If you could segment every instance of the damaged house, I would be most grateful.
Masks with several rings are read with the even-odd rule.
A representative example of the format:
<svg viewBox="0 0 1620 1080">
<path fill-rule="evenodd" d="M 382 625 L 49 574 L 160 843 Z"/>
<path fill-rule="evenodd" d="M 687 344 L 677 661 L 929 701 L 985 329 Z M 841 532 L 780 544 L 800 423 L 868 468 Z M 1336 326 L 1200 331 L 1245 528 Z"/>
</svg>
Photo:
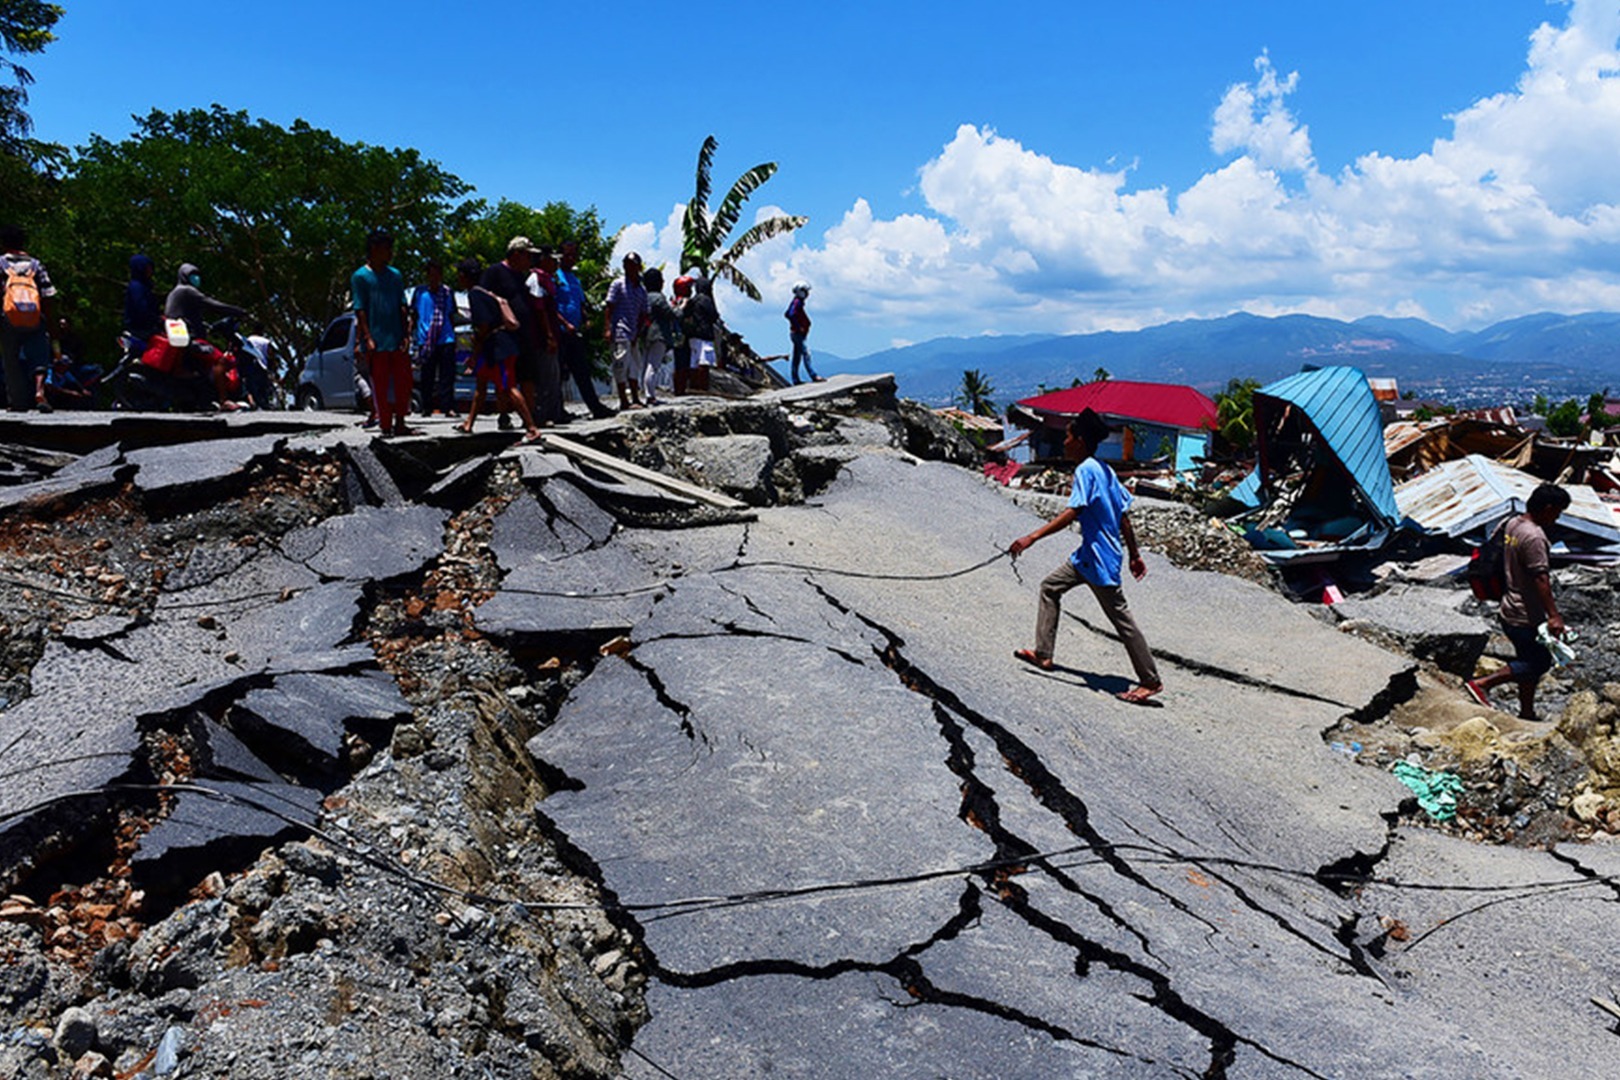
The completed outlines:
<svg viewBox="0 0 1620 1080">
<path fill-rule="evenodd" d="M 1218 425 L 1216 403 L 1191 386 L 1107 379 L 1021 400 L 1007 410 L 1010 423 L 1029 431 L 1031 455 L 1034 460 L 1062 458 L 1063 433 L 1069 421 L 1090 407 L 1117 432 L 1097 450 L 1099 458 L 1112 464 L 1143 462 L 1173 455 L 1174 471 L 1181 472 L 1197 468 L 1196 460 L 1209 454 L 1212 436 Z"/>
<path fill-rule="evenodd" d="M 1246 536 L 1267 560 L 1281 565 L 1331 561 L 1347 553 L 1376 551 L 1390 539 L 1400 519 L 1385 451 L 1383 426 L 1378 402 L 1364 374 L 1354 367 L 1334 366 L 1300 372 L 1255 391 L 1253 402 L 1258 460 L 1255 470 L 1231 492 L 1231 497 L 1249 510 L 1239 518 L 1248 528 Z"/>
</svg>

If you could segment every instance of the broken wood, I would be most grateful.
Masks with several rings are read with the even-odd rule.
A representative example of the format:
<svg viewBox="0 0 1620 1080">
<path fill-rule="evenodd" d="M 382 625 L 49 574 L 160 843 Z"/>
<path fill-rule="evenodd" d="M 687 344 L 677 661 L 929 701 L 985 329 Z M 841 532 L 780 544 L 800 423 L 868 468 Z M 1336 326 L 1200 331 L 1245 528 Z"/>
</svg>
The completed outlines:
<svg viewBox="0 0 1620 1080">
<path fill-rule="evenodd" d="M 750 509 L 745 503 L 730 497 L 634 464 L 562 436 L 545 433 L 540 441 L 543 447 L 614 472 L 657 486 L 678 495 L 684 496 L 724 510 L 744 512 Z"/>
</svg>

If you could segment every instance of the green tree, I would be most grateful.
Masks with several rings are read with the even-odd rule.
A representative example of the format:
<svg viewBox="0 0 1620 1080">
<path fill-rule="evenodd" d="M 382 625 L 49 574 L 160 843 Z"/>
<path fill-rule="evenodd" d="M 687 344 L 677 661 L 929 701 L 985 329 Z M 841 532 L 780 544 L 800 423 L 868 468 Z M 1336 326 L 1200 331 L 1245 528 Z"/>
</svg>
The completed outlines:
<svg viewBox="0 0 1620 1080">
<path fill-rule="evenodd" d="M 0 0 L 0 45 L 9 56 L 23 56 L 37 54 L 56 39 L 52 29 L 65 12 L 60 5 L 32 0 Z M 13 153 L 20 151 L 32 129 L 32 121 L 26 111 L 28 100 L 27 88 L 33 81 L 31 73 L 14 60 L 0 57 L 0 71 L 8 72 L 13 81 L 11 85 L 0 85 L 0 148 Z"/>
<path fill-rule="evenodd" d="M 1548 433 L 1557 437 L 1571 437 L 1578 436 L 1582 429 L 1580 405 L 1575 399 L 1571 398 L 1550 409 L 1546 415 L 1546 425 Z"/>
<path fill-rule="evenodd" d="M 1229 446 L 1239 451 L 1246 451 L 1253 445 L 1255 434 L 1253 396 L 1260 386 L 1259 380 L 1233 378 L 1224 390 L 1217 393 L 1214 399 L 1217 407 L 1218 434 Z"/>
<path fill-rule="evenodd" d="M 1620 425 L 1620 416 L 1612 415 L 1607 412 L 1607 405 L 1609 394 L 1609 388 L 1590 394 L 1587 404 L 1588 425 L 1595 430 L 1601 430 Z"/>
<path fill-rule="evenodd" d="M 0 72 L 10 74 L 10 83 L 0 83 L 0 220 L 27 225 L 41 217 L 51 195 L 56 168 L 64 152 L 62 147 L 30 139 L 33 124 L 26 110 L 32 74 L 13 59 L 0 57 Z M 52 29 L 63 14 L 62 6 L 33 0 L 0 0 L 0 49 L 10 57 L 35 55 L 56 39 Z"/>
<path fill-rule="evenodd" d="M 477 208 L 459 201 L 470 190 L 464 182 L 411 149 L 388 149 L 346 141 L 298 120 L 289 129 L 219 107 L 137 117 L 135 134 L 116 144 L 97 135 L 77 150 L 38 248 L 46 255 L 91 345 L 109 344 L 115 333 L 130 255 L 144 251 L 157 262 L 159 289 L 168 287 L 182 261 L 199 265 L 207 292 L 249 309 L 284 355 L 308 351 L 326 322 L 347 306 L 350 274 L 363 261 L 365 236 L 373 227 L 387 227 L 395 237 L 396 263 L 410 277 L 426 255 L 443 253 L 447 237 Z"/>
<path fill-rule="evenodd" d="M 1090 381 L 1095 382 L 1103 382 L 1111 378 L 1111 373 L 1104 367 L 1098 366 L 1094 371 Z"/>
<path fill-rule="evenodd" d="M 995 391 L 990 379 L 977 368 L 963 371 L 962 380 L 954 398 L 955 403 L 964 410 L 979 416 L 996 417 L 999 411 L 992 398 Z"/>
<path fill-rule="evenodd" d="M 715 212 L 709 209 L 712 160 L 718 145 L 714 135 L 705 138 L 698 157 L 694 195 L 687 205 L 683 223 L 682 273 L 696 268 L 712 279 L 728 281 L 752 300 L 762 300 L 760 290 L 736 267 L 741 258 L 756 245 L 772 237 L 790 232 L 804 225 L 808 218 L 796 215 L 779 215 L 757 222 L 727 247 L 726 242 L 737 224 L 747 199 L 777 171 L 777 163 L 767 162 L 754 166 L 735 181 Z"/>
<path fill-rule="evenodd" d="M 596 208 L 577 210 L 565 202 L 554 201 L 537 208 L 503 198 L 492 208 L 481 200 L 470 204 L 461 222 L 451 230 L 446 241 L 446 256 L 456 261 L 471 255 L 485 266 L 504 257 L 507 243 L 516 236 L 526 236 L 537 245 L 559 248 L 565 240 L 574 239 L 579 246 L 579 261 L 576 270 L 587 293 L 588 309 L 584 340 L 598 368 L 606 371 L 607 348 L 601 339 L 601 314 L 605 293 L 618 269 L 611 262 L 615 235 L 606 233 Z"/>
</svg>

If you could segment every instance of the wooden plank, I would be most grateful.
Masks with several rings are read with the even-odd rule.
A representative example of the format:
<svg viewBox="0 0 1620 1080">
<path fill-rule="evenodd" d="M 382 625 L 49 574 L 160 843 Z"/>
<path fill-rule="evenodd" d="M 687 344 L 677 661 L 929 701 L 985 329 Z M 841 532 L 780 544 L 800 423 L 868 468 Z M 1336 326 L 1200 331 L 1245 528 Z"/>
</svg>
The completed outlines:
<svg viewBox="0 0 1620 1080">
<path fill-rule="evenodd" d="M 731 497 L 685 482 L 637 465 L 562 436 L 547 432 L 542 435 L 541 443 L 544 447 L 613 472 L 630 477 L 717 508 L 737 512 L 749 511 L 748 505 Z"/>
</svg>

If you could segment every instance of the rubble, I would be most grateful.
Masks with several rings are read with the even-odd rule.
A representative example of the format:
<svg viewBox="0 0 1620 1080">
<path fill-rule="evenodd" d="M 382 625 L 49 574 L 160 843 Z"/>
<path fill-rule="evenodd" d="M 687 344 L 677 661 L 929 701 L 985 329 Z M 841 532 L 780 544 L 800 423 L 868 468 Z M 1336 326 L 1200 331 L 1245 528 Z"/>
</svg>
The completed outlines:
<svg viewBox="0 0 1620 1080">
<path fill-rule="evenodd" d="M 1426 956 L 1398 950 L 1441 922 L 1424 893 L 1381 899 L 1371 878 L 1419 844 L 1389 763 L 1454 761 L 1464 784 L 1452 833 L 1546 844 L 1592 832 L 1610 819 L 1616 786 L 1586 765 L 1613 755 L 1614 716 L 1568 676 L 1566 722 L 1528 736 L 1508 718 L 1482 717 L 1433 666 L 1360 639 L 1373 622 L 1394 631 L 1404 592 L 1373 596 L 1338 627 L 1266 589 L 1269 572 L 1228 528 L 1176 504 L 1138 503 L 1151 574 L 1130 596 L 1168 677 L 1158 708 L 1119 704 L 1118 648 L 1081 596 L 1071 603 L 1052 673 L 1007 662 L 1028 624 L 1034 585 L 994 557 L 1030 520 L 969 473 L 918 452 L 975 463 L 957 434 L 875 377 L 644 411 L 539 447 L 439 433 L 383 444 L 350 430 L 242 430 L 277 451 L 221 453 L 197 497 L 147 497 L 139 468 L 79 502 L 32 502 L 0 522 L 9 706 L 0 715 L 0 842 L 7 846 L 0 915 L 0 1074 L 45 1078 L 72 1074 L 590 1076 L 933 1071 L 965 1075 L 1402 1072 L 1435 1055 L 1481 1076 L 1597 1066 L 1608 1050 L 1563 1014 L 1524 1024 L 1512 989 L 1466 973 L 1447 992 L 1390 993 L 1424 979 Z M 1599 906 L 1553 897 L 1550 917 L 1513 929 L 1525 976 L 1568 991 L 1579 980 L 1553 960 L 1566 927 L 1595 928 Z M 1512 876 L 1535 850 L 1455 846 L 1456 877 Z M 707 450 L 747 450 L 746 484 L 719 486 Z M 1371 769 L 1348 768 L 1317 736 L 1352 730 Z M 1612 621 L 1595 577 L 1560 586 Z M 1443 859 L 1401 869 L 1415 885 L 1444 889 Z M 127 470 L 136 446 L 94 466 Z"/>
</svg>

